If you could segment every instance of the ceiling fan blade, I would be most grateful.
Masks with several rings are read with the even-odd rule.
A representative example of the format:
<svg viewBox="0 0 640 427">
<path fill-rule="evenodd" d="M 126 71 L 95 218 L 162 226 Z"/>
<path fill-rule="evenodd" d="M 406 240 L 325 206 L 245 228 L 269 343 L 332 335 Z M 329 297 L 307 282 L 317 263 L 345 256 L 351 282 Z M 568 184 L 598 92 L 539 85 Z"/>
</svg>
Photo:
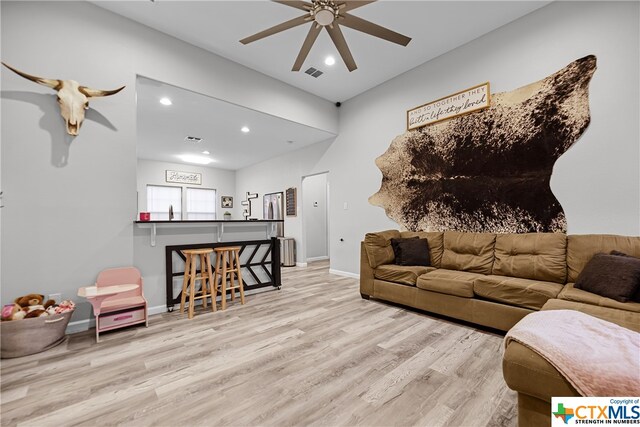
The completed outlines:
<svg viewBox="0 0 640 427">
<path fill-rule="evenodd" d="M 325 26 L 333 42 L 341 56 L 345 64 L 350 72 L 358 68 L 350 51 L 342 32 L 338 24 L 334 22 L 333 26 Z"/>
<path fill-rule="evenodd" d="M 299 0 L 271 0 L 274 2 L 282 4 L 299 9 L 306 11 L 313 9 L 313 5 L 314 4 Z"/>
<path fill-rule="evenodd" d="M 342 4 L 345 6 L 340 8 L 341 12 L 347 12 L 369 4 L 374 2 L 377 0 L 361 0 L 353 1 L 355 0 L 351 0 L 349 1 L 344 1 Z"/>
<path fill-rule="evenodd" d="M 283 31 L 309 22 L 307 14 L 302 16 L 298 17 L 282 23 L 253 35 L 240 40 L 241 43 L 246 45 L 247 44 L 261 39 L 275 34 Z"/>
<path fill-rule="evenodd" d="M 313 45 L 315 42 L 322 28 L 322 27 L 317 25 L 313 23 L 307 35 L 299 53 L 293 66 L 292 71 L 300 71 L 301 68 Z"/>
<path fill-rule="evenodd" d="M 339 22 L 339 24 L 391 42 L 405 46 L 411 41 L 411 38 L 398 33 L 358 17 L 352 15 L 346 14 L 341 14 L 342 19 Z"/>
</svg>

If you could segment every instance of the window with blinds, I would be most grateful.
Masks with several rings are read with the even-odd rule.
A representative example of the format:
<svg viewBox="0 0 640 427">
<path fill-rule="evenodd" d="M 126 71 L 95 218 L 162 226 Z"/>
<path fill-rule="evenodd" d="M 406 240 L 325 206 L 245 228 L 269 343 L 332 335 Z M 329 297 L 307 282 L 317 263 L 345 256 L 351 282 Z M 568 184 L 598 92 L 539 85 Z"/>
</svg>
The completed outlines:
<svg viewBox="0 0 640 427">
<path fill-rule="evenodd" d="M 193 188 L 186 188 L 186 219 L 191 220 L 212 220 L 216 219 L 216 190 L 211 189 Z"/>
<path fill-rule="evenodd" d="M 169 209 L 172 205 L 174 215 L 173 219 L 178 220 L 182 219 L 182 187 L 147 185 L 147 210 L 151 215 L 151 220 L 169 220 Z"/>
</svg>

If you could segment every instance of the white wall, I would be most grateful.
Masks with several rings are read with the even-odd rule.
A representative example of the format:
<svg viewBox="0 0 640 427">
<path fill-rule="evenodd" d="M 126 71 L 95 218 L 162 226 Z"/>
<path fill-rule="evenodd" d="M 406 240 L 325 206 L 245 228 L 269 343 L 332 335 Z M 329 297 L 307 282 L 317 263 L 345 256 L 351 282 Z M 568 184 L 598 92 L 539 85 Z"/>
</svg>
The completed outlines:
<svg viewBox="0 0 640 427">
<path fill-rule="evenodd" d="M 226 210 L 233 214 L 236 207 L 236 199 L 234 198 L 234 209 L 221 208 L 220 196 L 234 196 L 235 194 L 235 171 L 192 165 L 172 163 L 143 159 L 138 159 L 137 166 L 137 185 L 138 211 L 146 211 L 147 202 L 146 191 L 147 185 L 177 186 L 182 188 L 183 200 L 182 212 L 186 212 L 186 205 L 185 196 L 187 187 L 210 189 L 216 189 L 216 215 L 217 219 L 223 219 L 223 215 Z M 193 173 L 200 173 L 202 176 L 202 185 L 182 185 L 174 183 L 167 183 L 165 179 L 165 170 L 174 170 Z M 236 215 L 232 219 L 243 219 Z"/>
<path fill-rule="evenodd" d="M 354 273 L 358 273 L 359 243 L 366 232 L 397 227 L 380 208 L 369 205 L 366 199 L 380 188 L 381 174 L 374 163 L 376 157 L 385 152 L 394 137 L 406 131 L 406 110 L 481 82 L 490 81 L 492 92 L 508 91 L 541 79 L 558 70 L 574 60 L 589 54 L 597 55 L 598 67 L 590 85 L 591 124 L 578 142 L 557 161 L 551 183 L 552 190 L 566 211 L 569 233 L 608 233 L 630 235 L 640 235 L 640 157 L 639 8 L 638 2 L 555 2 L 418 67 L 344 103 L 340 109 L 340 133 L 317 167 L 331 171 L 331 268 Z M 343 202 L 349 202 L 349 210 L 342 210 Z"/>
<path fill-rule="evenodd" d="M 258 198 L 252 201 L 252 216 L 262 220 L 262 196 L 267 193 L 282 192 L 291 187 L 295 187 L 298 192 L 297 216 L 285 216 L 284 229 L 285 236 L 292 237 L 296 240 L 296 262 L 303 262 L 306 258 L 305 248 L 302 244 L 302 226 L 300 196 L 302 177 L 315 173 L 327 171 L 318 169 L 317 164 L 331 145 L 332 140 L 328 140 L 286 154 L 236 171 L 236 196 L 239 204 L 242 199 L 243 201 L 247 191 L 260 194 Z"/>
<path fill-rule="evenodd" d="M 260 111 L 335 133 L 337 129 L 337 109 L 329 102 L 85 2 L 13 2 L 1 1 L 1 60 L 26 72 L 50 78 L 71 78 L 89 86 L 108 89 L 126 85 L 126 89 L 114 96 L 92 100 L 92 107 L 78 137 L 72 140 L 66 136 L 54 93 L 49 89 L 26 80 L 2 68 L 1 180 L 5 196 L 2 217 L 1 268 L 2 272 L 1 301 L 7 302 L 22 294 L 62 292 L 63 297 L 81 301 L 76 295 L 77 287 L 93 284 L 98 272 L 104 268 L 133 264 L 135 251 L 132 223 L 136 216 L 136 78 L 138 74 Z M 89 317 L 89 305 L 83 302 L 78 308 L 73 320 Z M 143 270 L 143 275 L 157 273 Z"/>
<path fill-rule="evenodd" d="M 301 191 L 304 234 L 304 238 L 306 246 L 306 254 L 307 260 L 328 257 L 328 225 L 327 174 L 319 174 L 304 178 Z"/>
<path fill-rule="evenodd" d="M 269 162 L 282 168 L 273 168 L 268 176 L 253 176 L 264 186 L 280 181 L 294 182 L 306 173 L 330 171 L 330 248 L 332 269 L 354 274 L 359 272 L 359 243 L 366 232 L 399 227 L 387 217 L 382 209 L 370 205 L 366 199 L 380 188 L 381 174 L 374 159 L 386 151 L 394 137 L 405 132 L 406 110 L 485 81 L 490 81 L 493 92 L 509 91 L 544 78 L 577 59 L 590 54 L 598 56 L 598 68 L 590 85 L 591 124 L 578 142 L 557 161 L 551 181 L 552 190 L 561 203 L 567 216 L 569 233 L 605 233 L 640 235 L 640 151 L 639 118 L 640 114 L 639 59 L 639 4 L 635 2 L 555 2 L 341 104 L 338 136 L 326 151 L 306 153 L 311 157 L 300 159 L 313 168 L 302 171 L 290 170 L 286 159 L 274 159 Z M 246 178 L 242 185 L 250 185 Z"/>
</svg>

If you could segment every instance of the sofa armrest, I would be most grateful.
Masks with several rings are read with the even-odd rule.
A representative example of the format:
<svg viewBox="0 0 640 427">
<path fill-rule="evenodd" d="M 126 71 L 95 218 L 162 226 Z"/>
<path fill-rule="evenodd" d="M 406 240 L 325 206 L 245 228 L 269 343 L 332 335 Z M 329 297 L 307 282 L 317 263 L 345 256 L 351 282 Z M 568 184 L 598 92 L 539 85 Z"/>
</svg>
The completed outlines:
<svg viewBox="0 0 640 427">
<path fill-rule="evenodd" d="M 368 257 L 365 248 L 364 242 L 361 242 L 360 265 L 360 292 L 363 298 L 369 299 L 367 298 L 373 295 L 374 289 L 374 271 L 369 264 Z"/>
<path fill-rule="evenodd" d="M 546 402 L 550 402 L 552 396 L 580 396 L 573 386 L 546 360 L 536 352 L 516 341 L 510 341 L 503 355 L 503 375 L 508 387 L 515 391 L 537 398 Z"/>
</svg>

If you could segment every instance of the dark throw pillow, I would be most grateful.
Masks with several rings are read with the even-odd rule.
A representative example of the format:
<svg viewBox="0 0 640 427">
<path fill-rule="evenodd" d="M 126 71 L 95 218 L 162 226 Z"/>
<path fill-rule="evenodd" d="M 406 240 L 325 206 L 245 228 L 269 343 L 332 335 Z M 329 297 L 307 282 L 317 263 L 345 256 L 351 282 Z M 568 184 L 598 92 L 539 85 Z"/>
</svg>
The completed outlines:
<svg viewBox="0 0 640 427">
<path fill-rule="evenodd" d="M 621 302 L 628 302 L 634 300 L 640 287 L 640 259 L 628 256 L 614 255 L 608 255 L 603 253 L 595 254 L 587 264 L 579 275 L 574 287 L 580 289 Z"/>
<path fill-rule="evenodd" d="M 398 244 L 398 248 L 400 261 L 399 265 L 408 266 L 430 266 L 430 256 L 428 243 L 426 239 L 408 239 Z"/>
<path fill-rule="evenodd" d="M 399 249 L 399 244 L 402 242 L 409 240 L 413 240 L 418 239 L 418 235 L 413 237 L 407 238 L 393 238 L 390 240 L 391 244 L 395 257 L 395 264 L 398 265 L 404 265 L 402 264 L 401 263 L 401 255 Z"/>
<path fill-rule="evenodd" d="M 622 252 L 616 250 L 612 250 L 610 253 L 610 255 L 620 256 L 634 258 L 632 256 Z"/>
<path fill-rule="evenodd" d="M 634 257 L 625 253 L 614 250 L 610 251 L 610 255 L 620 256 L 625 257 L 636 259 L 640 261 L 640 258 Z M 640 302 L 640 285 L 638 285 L 635 295 L 632 299 L 635 302 Z"/>
</svg>

